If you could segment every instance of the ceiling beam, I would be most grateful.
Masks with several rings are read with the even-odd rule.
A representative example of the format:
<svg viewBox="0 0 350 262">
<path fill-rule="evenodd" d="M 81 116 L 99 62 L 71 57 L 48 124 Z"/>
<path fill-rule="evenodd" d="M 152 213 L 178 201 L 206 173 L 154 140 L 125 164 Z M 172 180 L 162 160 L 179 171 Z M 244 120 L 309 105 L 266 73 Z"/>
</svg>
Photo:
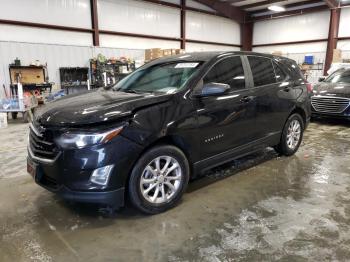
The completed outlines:
<svg viewBox="0 0 350 262">
<path fill-rule="evenodd" d="M 241 50 L 244 51 L 252 51 L 253 43 L 253 33 L 254 23 L 243 23 L 245 24 L 241 24 L 241 46 L 242 44 Z"/>
<path fill-rule="evenodd" d="M 261 6 L 269 5 L 275 3 L 277 3 L 282 1 L 284 0 L 265 0 L 267 1 L 263 1 L 250 4 L 249 4 L 238 6 L 242 9 L 246 9 L 253 8 Z"/>
<path fill-rule="evenodd" d="M 302 9 L 303 9 L 302 6 L 307 5 L 317 4 L 321 4 L 321 3 L 325 5 L 323 1 L 317 0 L 308 0 L 300 2 L 284 5 L 283 5 L 286 9 L 291 8 L 301 7 L 299 8 Z M 270 11 L 271 12 L 269 9 L 266 8 L 258 10 L 249 12 L 249 15 L 253 15 Z"/>
<path fill-rule="evenodd" d="M 209 7 L 213 9 L 227 17 L 239 23 L 244 23 L 245 21 L 246 12 L 242 11 L 239 7 L 233 6 L 227 2 L 224 2 L 212 0 L 196 0 L 196 2 L 200 3 Z"/>
<path fill-rule="evenodd" d="M 98 17 L 97 4 L 97 0 L 90 0 L 91 16 L 91 21 L 93 33 L 93 44 L 94 46 L 98 46 L 100 45 L 99 34 Z"/>
<path fill-rule="evenodd" d="M 247 0 L 228 0 L 225 2 L 230 3 L 237 3 L 242 2 Z"/>
<path fill-rule="evenodd" d="M 186 0 L 182 0 L 180 1 L 181 5 L 181 9 L 180 13 L 181 19 L 180 28 L 181 38 L 181 42 L 180 47 L 181 49 L 185 49 L 186 47 Z"/>
<path fill-rule="evenodd" d="M 335 0 L 323 0 L 328 6 L 330 9 L 338 8 L 339 7 L 339 3 Z"/>
<path fill-rule="evenodd" d="M 329 70 L 332 63 L 334 51 L 337 47 L 338 36 L 339 30 L 340 17 L 341 9 L 339 8 L 334 8 L 336 9 L 331 9 L 331 14 L 329 28 L 328 40 L 327 47 L 325 64 L 324 71 L 324 75 L 326 75 L 328 70 Z"/>
<path fill-rule="evenodd" d="M 253 23 L 254 22 L 258 21 L 274 19 L 279 18 L 288 17 L 292 16 L 301 15 L 309 13 L 318 12 L 326 10 L 329 10 L 328 6 L 324 5 L 323 6 L 319 6 L 313 7 L 290 11 L 282 12 L 266 15 L 255 17 L 252 18 Z"/>
</svg>

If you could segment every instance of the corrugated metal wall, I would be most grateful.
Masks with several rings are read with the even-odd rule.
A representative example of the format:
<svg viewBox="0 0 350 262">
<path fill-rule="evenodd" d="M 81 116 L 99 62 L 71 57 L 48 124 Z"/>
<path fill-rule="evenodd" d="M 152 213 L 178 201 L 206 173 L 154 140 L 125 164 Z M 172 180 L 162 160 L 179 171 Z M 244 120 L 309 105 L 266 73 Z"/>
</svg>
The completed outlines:
<svg viewBox="0 0 350 262">
<path fill-rule="evenodd" d="M 108 57 L 117 57 L 124 56 L 139 60 L 144 59 L 144 49 L 151 48 L 180 48 L 180 41 L 160 40 L 101 34 L 100 39 L 100 47 L 92 47 L 92 33 L 87 33 L 0 24 L 0 96 L 3 91 L 2 85 L 5 84 L 7 88 L 10 83 L 8 68 L 9 64 L 13 62 L 16 57 L 20 59 L 23 65 L 27 65 L 37 60 L 48 65 L 48 73 L 50 81 L 59 84 L 59 67 L 81 67 L 89 65 L 89 59 L 101 53 Z M 141 1 L 129 0 L 98 0 L 99 24 L 100 29 L 120 31 L 124 32 L 180 38 L 180 9 L 167 7 Z M 5 19 L 84 28 L 91 28 L 90 0 L 11 0 L 0 0 L 0 19 Z M 231 44 L 240 44 L 240 32 L 238 24 L 228 19 L 204 14 L 195 14 L 189 12 L 187 21 L 188 37 L 197 40 L 221 41 Z M 188 43 L 188 50 L 192 51 L 219 50 L 237 50 L 237 48 L 203 44 L 194 44 Z M 205 6 L 189 0 L 187 5 L 205 10 L 213 10 Z M 180 0 L 165 0 L 171 3 L 180 4 Z M 195 30 L 199 26 L 201 30 Z"/>
<path fill-rule="evenodd" d="M 323 11 L 325 12 L 320 12 L 276 19 L 259 22 L 255 23 L 254 28 L 253 44 L 266 44 L 299 41 L 322 39 L 327 39 L 328 35 L 330 15 L 330 11 Z M 284 56 L 288 57 L 296 61 L 300 64 L 304 62 L 305 55 L 314 55 L 316 63 L 324 63 L 326 56 L 327 42 L 320 42 L 300 44 L 279 45 L 255 47 L 252 51 L 270 53 L 277 51 L 282 52 Z M 309 76 L 308 80 L 312 82 L 317 82 L 319 77 L 323 75 L 323 70 L 311 71 L 312 74 Z"/>
<path fill-rule="evenodd" d="M 56 88 L 59 88 L 59 84 L 60 80 L 59 75 L 59 67 L 84 67 L 89 66 L 89 59 L 95 57 L 100 53 L 108 57 L 122 57 L 120 56 L 132 57 L 135 59 L 143 59 L 144 55 L 144 50 L 123 49 L 111 48 L 99 48 L 84 46 L 55 45 L 51 44 L 26 43 L 12 42 L 0 42 L 0 78 L 1 92 L 3 95 L 3 83 L 8 88 L 10 83 L 9 70 L 9 64 L 13 63 L 14 59 L 18 57 L 23 65 L 27 65 L 38 60 L 43 64 L 47 63 L 48 69 L 49 81 L 58 84 Z"/>
</svg>

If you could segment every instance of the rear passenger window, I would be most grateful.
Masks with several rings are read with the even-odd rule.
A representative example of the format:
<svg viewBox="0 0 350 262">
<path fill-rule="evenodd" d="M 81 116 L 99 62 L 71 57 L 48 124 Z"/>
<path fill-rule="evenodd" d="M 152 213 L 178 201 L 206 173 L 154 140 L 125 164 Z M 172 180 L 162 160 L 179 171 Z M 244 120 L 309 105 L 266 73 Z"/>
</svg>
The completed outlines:
<svg viewBox="0 0 350 262">
<path fill-rule="evenodd" d="M 271 59 L 266 58 L 262 57 L 248 56 L 249 63 L 252 71 L 254 83 L 255 86 L 261 86 L 271 84 L 276 82 L 275 74 L 273 66 Z"/>
<path fill-rule="evenodd" d="M 275 63 L 273 63 L 275 71 L 276 78 L 276 82 L 280 82 L 285 80 L 287 77 L 287 76 L 282 70 L 279 65 L 278 65 Z"/>
<path fill-rule="evenodd" d="M 238 55 L 234 57 L 230 57 L 223 60 L 217 63 L 208 73 L 204 78 L 204 84 L 211 83 L 218 83 L 227 84 L 231 86 L 231 90 L 237 90 L 245 88 L 245 77 L 241 59 Z"/>
</svg>

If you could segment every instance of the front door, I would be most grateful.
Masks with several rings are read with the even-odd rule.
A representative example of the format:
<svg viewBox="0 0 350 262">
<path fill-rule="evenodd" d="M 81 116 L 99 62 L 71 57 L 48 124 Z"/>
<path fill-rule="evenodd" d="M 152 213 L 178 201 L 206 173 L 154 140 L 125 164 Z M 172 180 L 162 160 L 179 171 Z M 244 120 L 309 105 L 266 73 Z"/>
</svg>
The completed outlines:
<svg viewBox="0 0 350 262">
<path fill-rule="evenodd" d="M 243 65 L 243 59 L 239 56 L 233 56 L 224 58 L 216 63 L 207 73 L 203 79 L 203 85 L 210 83 L 215 83 L 228 84 L 230 87 L 230 91 L 220 96 L 213 96 L 197 98 L 193 101 L 196 108 L 198 117 L 199 136 L 201 153 L 202 160 L 231 150 L 248 143 L 253 139 L 250 136 L 254 127 L 255 110 L 252 104 L 255 98 L 251 95 L 251 91 L 246 86 L 246 74 Z"/>
</svg>

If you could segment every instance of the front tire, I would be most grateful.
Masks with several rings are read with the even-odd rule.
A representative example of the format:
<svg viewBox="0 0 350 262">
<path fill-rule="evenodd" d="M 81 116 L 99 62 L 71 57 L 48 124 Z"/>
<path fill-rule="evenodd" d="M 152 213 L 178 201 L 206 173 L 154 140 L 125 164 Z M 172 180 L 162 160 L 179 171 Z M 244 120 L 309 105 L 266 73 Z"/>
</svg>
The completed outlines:
<svg viewBox="0 0 350 262">
<path fill-rule="evenodd" d="M 295 154 L 300 146 L 303 137 L 304 127 L 304 122 L 302 118 L 299 114 L 292 114 L 288 119 L 285 125 L 282 133 L 280 142 L 275 148 L 275 149 L 279 154 L 287 156 L 291 156 L 291 155 Z"/>
<path fill-rule="evenodd" d="M 149 214 L 155 214 L 163 212 L 175 206 L 180 200 L 187 186 L 189 179 L 189 165 L 186 157 L 181 150 L 173 146 L 167 145 L 160 146 L 157 146 L 144 153 L 133 168 L 129 181 L 129 197 L 133 205 L 142 212 Z"/>
</svg>

